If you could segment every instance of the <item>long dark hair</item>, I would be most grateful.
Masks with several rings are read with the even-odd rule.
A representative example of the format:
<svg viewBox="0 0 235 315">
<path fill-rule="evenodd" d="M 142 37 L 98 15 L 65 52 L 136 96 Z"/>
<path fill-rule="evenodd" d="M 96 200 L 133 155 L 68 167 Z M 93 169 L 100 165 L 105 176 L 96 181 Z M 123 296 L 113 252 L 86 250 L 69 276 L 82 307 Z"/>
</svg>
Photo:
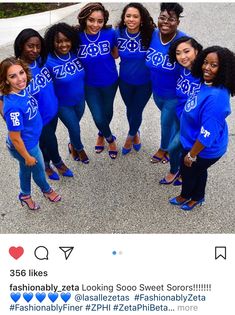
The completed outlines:
<svg viewBox="0 0 235 315">
<path fill-rule="evenodd" d="M 233 96 L 235 95 L 235 53 L 226 48 L 218 46 L 212 46 L 205 49 L 199 54 L 194 63 L 191 71 L 194 76 L 197 77 L 201 78 L 201 81 L 203 81 L 203 75 L 202 66 L 207 55 L 211 53 L 216 53 L 218 57 L 219 61 L 219 68 L 215 78 L 213 81 L 213 86 L 223 86 L 229 90 L 232 97 Z"/>
<path fill-rule="evenodd" d="M 22 54 L 24 46 L 24 45 L 28 40 L 28 39 L 32 37 L 38 37 L 41 43 L 40 59 L 39 62 L 41 66 L 45 64 L 47 57 L 47 52 L 44 40 L 42 36 L 35 30 L 30 28 L 26 28 L 19 33 L 15 40 L 14 45 L 14 50 L 15 56 L 16 58 L 20 58 Z"/>
<path fill-rule="evenodd" d="M 141 18 L 140 33 L 141 38 L 142 46 L 146 48 L 150 48 L 149 47 L 154 29 L 156 26 L 153 21 L 153 19 L 147 9 L 140 3 L 128 3 L 124 8 L 121 15 L 121 20 L 118 25 L 118 26 L 121 32 L 122 31 L 126 28 L 124 21 L 125 15 L 128 8 L 134 8 L 138 10 L 140 14 Z"/>
</svg>

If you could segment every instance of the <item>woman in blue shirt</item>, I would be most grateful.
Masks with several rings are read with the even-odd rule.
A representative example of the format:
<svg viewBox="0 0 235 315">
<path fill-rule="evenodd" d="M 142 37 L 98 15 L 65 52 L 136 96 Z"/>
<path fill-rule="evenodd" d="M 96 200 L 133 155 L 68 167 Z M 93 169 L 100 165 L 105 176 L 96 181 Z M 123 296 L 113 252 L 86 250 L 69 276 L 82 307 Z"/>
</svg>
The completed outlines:
<svg viewBox="0 0 235 315">
<path fill-rule="evenodd" d="M 130 3 L 124 7 L 119 25 L 116 31 L 117 37 L 117 46 L 120 59 L 119 87 L 122 98 L 126 106 L 126 112 L 129 125 L 129 132 L 122 150 L 122 154 L 125 155 L 129 153 L 133 147 L 136 151 L 139 151 L 141 147 L 140 135 L 138 131 L 142 121 L 142 113 L 152 93 L 150 77 L 150 73 L 145 63 L 146 52 L 149 46 L 154 28 L 153 20 L 145 7 L 139 3 Z"/>
<path fill-rule="evenodd" d="M 105 138 L 108 143 L 108 150 L 110 158 L 115 159 L 118 153 L 115 138 L 110 128 L 110 124 L 113 116 L 113 104 L 118 85 L 118 74 L 114 58 L 116 57 L 115 46 L 115 32 L 113 29 L 106 26 L 108 20 L 109 14 L 108 12 L 101 3 L 89 3 L 83 7 L 78 15 L 78 20 L 79 24 L 78 28 L 79 46 L 78 57 L 85 69 L 85 98 L 95 123 L 99 131 L 95 149 L 96 153 L 100 153 L 104 150 Z"/>
<path fill-rule="evenodd" d="M 199 91 L 200 87 L 200 79 L 192 76 L 191 71 L 192 66 L 196 58 L 197 54 L 201 52 L 202 46 L 194 39 L 190 37 L 184 36 L 177 40 L 170 46 L 169 55 L 171 63 L 178 62 L 182 66 L 180 70 L 180 75 L 177 81 L 176 89 L 176 93 L 178 101 L 176 108 L 177 121 L 175 133 L 168 147 L 168 150 L 170 158 L 170 170 L 167 174 L 159 183 L 168 185 L 172 183 L 175 185 L 181 185 L 181 177 L 179 176 L 179 172 L 181 152 L 182 151 L 180 141 L 180 118 L 185 104 L 188 98 Z"/>
<path fill-rule="evenodd" d="M 175 110 L 178 101 L 176 95 L 176 83 L 179 76 L 179 72 L 180 66 L 175 63 L 172 64 L 169 60 L 169 53 L 168 55 L 169 48 L 172 42 L 185 35 L 185 34 L 177 29 L 180 22 L 180 16 L 183 11 L 183 7 L 177 3 L 161 3 L 160 10 L 160 14 L 158 18 L 158 28 L 154 31 L 149 49 L 147 50 L 146 63 L 150 70 L 153 94 L 154 101 L 161 112 L 161 142 L 160 147 L 152 157 L 150 162 L 154 163 L 161 162 L 165 163 L 169 160 L 168 153 L 168 149 L 171 139 L 174 134 L 176 121 Z"/>
<path fill-rule="evenodd" d="M 180 195 L 169 200 L 171 204 L 181 206 L 182 210 L 188 211 L 192 210 L 195 206 L 200 205 L 205 201 L 205 191 L 207 180 L 207 169 L 221 158 L 225 154 L 228 144 L 228 128 L 226 120 L 227 116 L 231 113 L 230 102 L 230 95 L 235 96 L 235 57 L 234 53 L 227 49 L 219 46 L 213 46 L 204 50 L 198 56 L 193 66 L 192 71 L 193 76 L 200 78 L 202 83 L 199 93 L 193 94 L 187 101 L 181 116 L 180 127 L 180 140 L 183 147 L 183 151 L 181 165 L 181 173 L 183 181 Z"/>
<path fill-rule="evenodd" d="M 38 104 L 35 98 L 28 93 L 26 87 L 30 81 L 30 72 L 28 67 L 22 60 L 11 57 L 2 61 L 0 65 L 0 89 L 3 95 L 3 110 L 4 118 L 6 122 L 8 130 L 7 146 L 11 155 L 18 160 L 20 169 L 19 173 L 20 181 L 20 187 L 21 191 L 19 195 L 19 199 L 22 205 L 26 205 L 31 210 L 38 210 L 40 207 L 31 199 L 31 174 L 35 182 L 40 188 L 46 198 L 53 202 L 57 202 L 61 200 L 61 196 L 54 191 L 46 181 L 43 158 L 39 145 L 39 139 L 42 128 L 42 120 L 38 108 Z"/>
<path fill-rule="evenodd" d="M 58 99 L 59 111 L 58 110 L 59 117 L 68 130 L 70 139 L 69 149 L 74 159 L 74 160 L 81 161 L 85 164 L 89 164 L 89 159 L 84 149 L 80 133 L 80 121 L 84 113 L 85 107 L 84 84 L 84 69 L 77 56 L 77 50 L 78 46 L 77 33 L 75 29 L 66 23 L 59 23 L 50 27 L 45 34 L 45 40 L 47 49 L 49 53 L 46 64 L 51 74 L 53 81 L 56 95 Z"/>
<path fill-rule="evenodd" d="M 47 55 L 44 40 L 38 32 L 29 28 L 21 31 L 15 39 L 14 46 L 15 56 L 22 59 L 24 61 L 29 65 L 32 75 L 31 81 L 27 88 L 30 94 L 34 96 L 38 102 L 39 109 L 43 123 L 43 127 L 39 143 L 43 154 L 46 172 L 49 178 L 53 180 L 59 180 L 59 176 L 54 170 L 50 162 L 52 162 L 62 176 L 70 177 L 74 176 L 72 172 L 65 164 L 62 160 L 58 148 L 58 144 L 56 135 L 56 131 L 58 119 L 58 101 L 54 91 L 52 79 L 49 71 L 45 64 Z"/>
</svg>

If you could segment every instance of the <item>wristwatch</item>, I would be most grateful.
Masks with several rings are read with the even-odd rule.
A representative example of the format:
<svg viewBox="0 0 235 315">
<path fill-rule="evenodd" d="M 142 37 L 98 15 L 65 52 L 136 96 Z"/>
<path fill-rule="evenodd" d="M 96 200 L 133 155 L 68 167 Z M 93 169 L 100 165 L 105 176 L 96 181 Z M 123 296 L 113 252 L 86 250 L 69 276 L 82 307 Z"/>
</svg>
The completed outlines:
<svg viewBox="0 0 235 315">
<path fill-rule="evenodd" d="M 193 158 L 190 154 L 190 152 L 188 152 L 187 157 L 188 157 L 190 161 L 195 162 L 197 160 L 197 156 L 196 156 Z"/>
</svg>

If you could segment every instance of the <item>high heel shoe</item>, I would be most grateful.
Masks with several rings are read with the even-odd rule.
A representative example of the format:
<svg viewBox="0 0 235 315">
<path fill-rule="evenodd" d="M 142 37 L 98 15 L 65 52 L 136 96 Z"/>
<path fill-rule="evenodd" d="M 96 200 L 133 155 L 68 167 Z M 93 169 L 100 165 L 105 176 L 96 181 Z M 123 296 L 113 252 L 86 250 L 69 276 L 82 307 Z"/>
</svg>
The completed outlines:
<svg viewBox="0 0 235 315">
<path fill-rule="evenodd" d="M 204 198 L 200 199 L 201 200 L 195 202 L 192 206 L 188 206 L 190 205 L 187 203 L 191 202 L 189 200 L 188 202 L 183 204 L 181 207 L 182 210 L 187 211 L 191 211 L 194 207 L 198 206 L 196 205 L 202 206 L 202 205 L 205 201 L 205 199 Z"/>
<path fill-rule="evenodd" d="M 177 202 L 177 197 L 172 197 L 174 198 L 169 199 L 169 203 L 173 205 L 180 206 L 184 204 L 190 200 L 186 199 L 185 200 L 180 202 L 178 200 Z"/>
<path fill-rule="evenodd" d="M 138 138 L 140 142 L 140 132 L 141 131 L 138 131 L 133 140 L 133 146 L 134 150 L 138 152 L 141 148 L 142 144 L 141 146 L 141 142 L 137 143 L 137 144 L 134 143 L 135 139 L 135 138 L 138 134 Z"/>
<path fill-rule="evenodd" d="M 68 143 L 68 147 L 69 155 L 70 153 L 74 161 L 79 161 L 79 156 L 77 151 L 76 151 L 71 143 Z"/>
<path fill-rule="evenodd" d="M 116 159 L 118 152 L 117 150 L 108 150 L 108 153 L 111 159 Z M 106 139 L 106 141 L 110 144 L 112 144 L 116 139 L 116 138 L 113 134 L 111 140 Z"/>
<path fill-rule="evenodd" d="M 80 161 L 85 164 L 88 164 L 90 161 L 85 151 L 85 150 L 82 149 L 81 151 L 78 151 L 78 161 Z"/>
<path fill-rule="evenodd" d="M 45 171 L 49 179 L 54 180 L 59 180 L 60 178 L 58 174 L 52 169 L 50 165 L 48 165 L 45 167 Z"/>
<path fill-rule="evenodd" d="M 56 203 L 54 202 L 58 202 L 60 201 L 62 197 L 58 194 L 51 188 L 49 192 L 45 193 L 44 191 L 43 196 L 51 202 Z M 52 196 L 53 195 L 55 196 Z"/>
<path fill-rule="evenodd" d="M 173 179 L 172 180 L 168 182 L 165 178 L 165 177 L 159 181 L 159 184 L 164 185 L 169 185 L 176 181 L 179 176 L 179 170 L 175 175 Z"/>
<path fill-rule="evenodd" d="M 124 146 L 122 148 L 122 155 L 126 155 L 131 152 L 132 148 L 132 138 L 129 136 L 127 136 Z M 127 146 L 130 145 L 130 147 L 128 148 L 125 147 L 126 144 Z"/>
<path fill-rule="evenodd" d="M 35 203 L 31 198 L 31 195 L 23 195 L 21 192 L 18 197 L 21 203 L 22 207 L 25 205 L 27 206 L 29 210 L 39 210 L 40 208 L 40 206 Z M 31 199 L 33 204 L 33 207 L 30 207 L 29 202 L 28 204 L 29 199 Z"/>
<path fill-rule="evenodd" d="M 99 154 L 104 150 L 104 138 L 103 134 L 102 134 L 99 130 L 98 135 L 97 143 L 99 139 L 100 140 L 99 138 L 102 138 L 103 144 L 103 145 L 95 145 L 95 151 L 98 155 Z"/>
<path fill-rule="evenodd" d="M 55 165 L 55 166 L 61 175 L 65 177 L 72 177 L 74 176 L 72 171 L 61 161 L 59 164 Z"/>
</svg>

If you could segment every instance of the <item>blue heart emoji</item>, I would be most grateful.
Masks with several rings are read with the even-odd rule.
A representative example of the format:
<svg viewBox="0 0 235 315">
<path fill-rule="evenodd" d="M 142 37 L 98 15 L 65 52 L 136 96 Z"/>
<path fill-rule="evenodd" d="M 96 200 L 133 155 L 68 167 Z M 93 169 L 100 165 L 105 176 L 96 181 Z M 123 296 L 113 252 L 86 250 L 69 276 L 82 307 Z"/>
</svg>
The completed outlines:
<svg viewBox="0 0 235 315">
<path fill-rule="evenodd" d="M 71 295 L 68 291 L 67 293 L 62 292 L 60 295 L 62 299 L 65 303 L 70 299 Z"/>
<path fill-rule="evenodd" d="M 40 292 L 36 293 L 36 295 L 35 295 L 38 301 L 41 302 L 45 299 L 46 295 L 43 291 L 43 293 L 38 293 Z"/>
<path fill-rule="evenodd" d="M 13 301 L 16 302 L 20 299 L 21 295 L 21 294 L 17 292 L 17 293 L 12 292 L 10 295 Z"/>
<path fill-rule="evenodd" d="M 54 292 L 55 293 L 50 292 L 49 294 L 48 292 L 48 298 L 52 301 L 50 302 L 55 302 L 56 301 L 58 297 L 58 293 Z"/>
<path fill-rule="evenodd" d="M 23 293 L 23 296 L 26 302 L 30 302 L 33 297 L 33 293 L 29 292 L 30 293 Z"/>
</svg>

